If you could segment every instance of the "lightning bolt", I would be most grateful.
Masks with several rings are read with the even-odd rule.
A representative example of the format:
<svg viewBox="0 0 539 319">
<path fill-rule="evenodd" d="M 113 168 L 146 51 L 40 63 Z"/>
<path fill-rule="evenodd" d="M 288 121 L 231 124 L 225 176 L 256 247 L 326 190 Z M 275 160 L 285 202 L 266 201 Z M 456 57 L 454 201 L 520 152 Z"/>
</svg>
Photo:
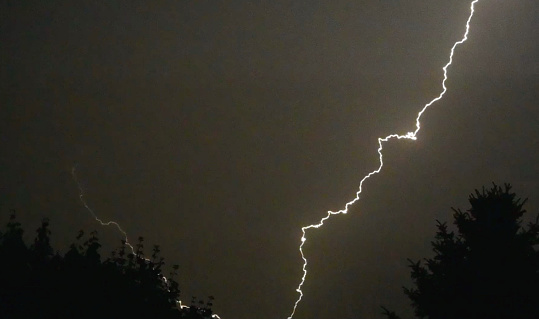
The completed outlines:
<svg viewBox="0 0 539 319">
<path fill-rule="evenodd" d="M 450 51 L 449 61 L 443 68 L 442 92 L 436 97 L 426 104 L 418 113 L 416 120 L 416 129 L 403 135 L 397 134 L 391 134 L 382 138 L 378 138 L 378 144 L 379 164 L 378 168 L 367 174 L 360 182 L 355 198 L 345 204 L 343 209 L 336 211 L 328 211 L 326 216 L 321 219 L 318 223 L 305 226 L 301 228 L 302 232 L 301 242 L 299 249 L 303 263 L 302 269 L 303 273 L 301 280 L 296 290 L 300 295 L 294 304 L 292 312 L 287 319 L 292 319 L 304 295 L 301 289 L 305 282 L 307 274 L 307 267 L 308 261 L 303 251 L 303 247 L 307 239 L 307 231 L 311 229 L 317 229 L 323 226 L 325 221 L 329 219 L 334 215 L 344 214 L 348 213 L 348 209 L 359 200 L 363 189 L 364 182 L 374 175 L 378 174 L 383 169 L 383 145 L 390 140 L 395 139 L 402 140 L 400 139 L 417 140 L 417 135 L 421 128 L 420 124 L 420 120 L 425 111 L 436 102 L 442 99 L 447 91 L 446 82 L 448 78 L 447 71 L 453 60 L 454 53 L 456 48 L 467 40 L 470 28 L 470 23 L 473 17 L 475 10 L 475 5 L 481 0 L 473 0 L 470 5 L 470 13 L 466 23 L 466 29 L 462 39 L 454 43 Z M 76 175 L 76 164 L 71 171 L 73 179 L 76 183 L 79 190 L 79 198 L 82 204 L 97 222 L 103 226 L 113 226 L 123 235 L 125 243 L 134 254 L 134 248 L 130 243 L 126 232 L 116 221 L 104 221 L 98 217 L 85 200 L 85 192 Z M 220 319 L 217 314 L 213 314 L 211 318 Z M 179 300 L 180 307 L 188 307 L 183 305 Z M 163 280 L 168 280 L 164 276 Z"/>
<path fill-rule="evenodd" d="M 71 170 L 71 174 L 73 179 L 77 185 L 79 192 L 79 199 L 82 204 L 97 222 L 103 226 L 112 226 L 116 228 L 123 235 L 124 239 L 124 244 L 131 250 L 132 254 L 136 255 L 134 248 L 129 241 L 127 233 L 118 223 L 114 221 L 110 221 L 106 222 L 101 219 L 97 216 L 93 210 L 86 201 L 84 197 L 85 193 L 83 188 L 77 177 L 76 170 L 77 165 L 75 164 Z M 178 306 L 181 308 L 189 308 L 189 306 L 182 304 L 181 300 L 178 300 Z M 218 319 L 222 319 L 216 314 L 212 314 L 211 318 Z M 167 284 L 168 280 L 164 275 L 160 278 Z M 150 262 L 150 259 L 140 255 L 146 262 Z"/>
<path fill-rule="evenodd" d="M 132 253 L 135 254 L 134 247 L 130 243 L 127 234 L 118 223 L 114 221 L 110 221 L 106 222 L 100 219 L 86 201 L 84 197 L 85 193 L 83 188 L 77 177 L 76 170 L 77 165 L 76 164 L 72 167 L 71 174 L 73 179 L 77 185 L 79 192 L 79 200 L 96 221 L 103 226 L 112 226 L 116 228 L 123 235 L 124 239 L 125 245 L 129 247 Z"/>
<path fill-rule="evenodd" d="M 443 90 L 438 96 L 426 104 L 418 113 L 416 120 L 416 129 L 412 132 L 408 132 L 406 135 L 392 134 L 382 138 L 378 138 L 378 143 L 379 165 L 377 169 L 369 173 L 360 181 L 359 188 L 354 199 L 345 204 L 343 209 L 336 211 L 328 211 L 326 216 L 321 219 L 318 223 L 305 226 L 301 228 L 302 232 L 301 242 L 299 249 L 303 263 L 303 274 L 300 282 L 296 290 L 300 294 L 295 303 L 292 311 L 288 319 L 292 319 L 304 294 L 301 289 L 305 281 L 307 274 L 307 266 L 308 262 L 303 251 L 303 247 L 307 239 L 306 234 L 309 229 L 317 229 L 324 225 L 324 222 L 334 215 L 346 214 L 351 206 L 360 199 L 360 195 L 362 192 L 364 182 L 374 175 L 378 174 L 383 169 L 383 145 L 390 140 L 395 139 L 402 140 L 400 139 L 417 140 L 417 135 L 421 128 L 420 124 L 420 120 L 425 111 L 436 102 L 442 99 L 447 91 L 446 82 L 448 78 L 447 73 L 448 67 L 452 64 L 454 52 L 456 47 L 464 43 L 468 38 L 470 27 L 470 23 L 474 14 L 475 6 L 480 0 L 473 0 L 470 5 L 470 13 L 466 23 L 466 29 L 462 39 L 454 43 L 451 49 L 448 63 L 443 68 L 444 77 L 442 83 Z"/>
</svg>

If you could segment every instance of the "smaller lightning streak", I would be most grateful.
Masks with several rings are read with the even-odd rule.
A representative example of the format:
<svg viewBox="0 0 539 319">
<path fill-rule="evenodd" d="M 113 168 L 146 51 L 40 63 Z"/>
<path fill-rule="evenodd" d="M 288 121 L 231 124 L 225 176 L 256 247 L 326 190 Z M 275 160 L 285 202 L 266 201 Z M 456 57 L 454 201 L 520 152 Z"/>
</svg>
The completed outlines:
<svg viewBox="0 0 539 319">
<path fill-rule="evenodd" d="M 306 231 L 314 228 L 318 229 L 333 215 L 346 214 L 350 206 L 351 206 L 360 199 L 360 195 L 362 191 L 363 183 L 372 176 L 379 173 L 383 167 L 383 144 L 392 139 L 399 139 L 417 140 L 417 134 L 420 130 L 420 119 L 424 112 L 433 104 L 441 99 L 445 95 L 447 88 L 445 84 L 448 78 L 447 73 L 448 66 L 452 65 L 455 48 L 467 40 L 470 27 L 470 22 L 474 14 L 475 4 L 481 0 L 473 0 L 470 5 L 470 14 L 466 23 L 466 30 L 461 40 L 456 42 L 451 49 L 450 54 L 449 61 L 443 68 L 444 77 L 442 83 L 443 90 L 439 95 L 424 106 L 418 114 L 416 120 L 416 128 L 414 132 L 409 132 L 405 135 L 393 134 L 387 136 L 383 138 L 378 138 L 379 167 L 375 170 L 369 173 L 360 181 L 359 188 L 354 199 L 348 202 L 343 209 L 336 211 L 328 211 L 327 215 L 319 221 L 319 223 L 302 227 L 302 234 L 299 250 L 304 263 L 302 268 L 303 272 L 303 275 L 299 284 L 296 290 L 299 294 L 299 298 L 295 302 L 293 309 L 288 319 L 292 319 L 296 311 L 298 305 L 302 299 L 303 293 L 301 289 L 305 281 L 307 274 L 307 260 L 303 251 L 303 247 L 307 239 L 306 236 Z"/>
<path fill-rule="evenodd" d="M 133 254 L 136 255 L 134 248 L 130 243 L 127 234 L 116 221 L 111 221 L 105 222 L 98 217 L 88 204 L 84 198 L 84 190 L 82 186 L 78 180 L 76 173 L 76 165 L 74 165 L 71 171 L 72 177 L 76 184 L 79 190 L 79 198 L 81 202 L 86 209 L 92 216 L 95 220 L 103 226 L 113 226 L 124 235 L 124 242 L 126 246 L 128 246 Z M 182 304 L 181 300 L 178 300 L 178 304 L 180 308 L 190 308 L 187 306 Z M 212 314 L 211 318 L 218 319 L 222 319 L 216 314 Z M 164 276 L 162 276 L 162 280 L 166 283 L 169 280 Z M 143 257 L 145 256 L 141 256 L 146 262 L 150 262 L 150 259 Z"/>
<path fill-rule="evenodd" d="M 119 231 L 123 234 L 124 238 L 125 245 L 129 247 L 133 254 L 135 254 L 134 248 L 129 242 L 127 234 L 116 221 L 111 221 L 105 222 L 98 217 L 88 204 L 84 198 L 84 190 L 82 186 L 78 180 L 76 173 L 76 165 L 74 165 L 71 172 L 73 179 L 76 183 L 79 190 L 79 198 L 81 202 L 86 209 L 92 216 L 95 220 L 103 226 L 114 226 Z"/>
</svg>

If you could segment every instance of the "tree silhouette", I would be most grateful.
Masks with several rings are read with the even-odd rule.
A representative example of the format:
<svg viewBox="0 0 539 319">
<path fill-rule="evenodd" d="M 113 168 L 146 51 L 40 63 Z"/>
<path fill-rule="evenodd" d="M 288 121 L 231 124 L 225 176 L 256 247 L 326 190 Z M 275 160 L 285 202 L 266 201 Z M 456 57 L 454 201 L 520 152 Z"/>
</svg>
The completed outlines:
<svg viewBox="0 0 539 319">
<path fill-rule="evenodd" d="M 446 223 L 437 222 L 437 232 L 432 245 L 435 257 L 416 262 L 410 261 L 411 277 L 415 285 L 415 288 L 404 288 L 405 293 L 411 301 L 416 317 L 434 319 L 494 319 L 498 318 L 527 319 L 539 319 L 539 252 L 535 249 L 539 242 L 539 217 L 525 227 L 521 226 L 525 200 L 517 199 L 509 184 L 505 184 L 503 188 L 494 184 L 492 189 L 477 191 L 469 197 L 471 208 L 464 212 L 459 209 L 454 209 L 454 220 L 458 233 L 449 230 Z M 384 308 L 383 314 L 392 319 L 398 318 L 395 313 Z"/>
<path fill-rule="evenodd" d="M 139 237 L 133 253 L 128 249 L 125 242 L 106 259 L 102 262 L 99 251 L 101 245 L 95 231 L 86 239 L 82 231 L 64 256 L 54 252 L 50 244 L 49 219 L 43 220 L 32 245 L 27 247 L 23 240 L 23 230 L 13 214 L 10 218 L 5 231 L 0 234 L 0 318 L 16 319 L 21 318 L 161 318 L 182 318 L 197 319 L 208 318 L 212 315 L 211 302 L 205 305 L 180 308 L 178 303 L 180 294 L 179 286 L 175 279 L 179 267 L 175 264 L 169 277 L 164 277 L 162 269 L 165 264 L 163 258 L 159 256 L 160 251 L 159 246 L 154 246 L 150 260 L 145 258 L 143 252 L 143 238 Z"/>
</svg>

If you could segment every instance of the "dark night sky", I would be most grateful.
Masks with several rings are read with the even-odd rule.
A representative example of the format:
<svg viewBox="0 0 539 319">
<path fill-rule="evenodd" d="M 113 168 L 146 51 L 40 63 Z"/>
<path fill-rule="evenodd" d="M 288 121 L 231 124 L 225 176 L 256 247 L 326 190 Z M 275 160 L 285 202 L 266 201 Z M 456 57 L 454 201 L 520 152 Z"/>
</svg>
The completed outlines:
<svg viewBox="0 0 539 319">
<path fill-rule="evenodd" d="M 180 264 L 183 297 L 215 295 L 215 310 L 225 319 L 282 319 L 288 316 L 297 297 L 295 290 L 302 272 L 298 249 L 302 226 L 316 222 L 329 210 L 338 210 L 353 197 L 363 176 L 377 167 L 376 137 L 413 130 L 417 112 L 441 91 L 442 67 L 447 61 L 452 44 L 461 38 L 469 11 L 470 0 L 399 0 L 225 1 L 181 0 L 177 1 L 105 1 L 101 2 L 55 1 L 0 1 L 0 210 L 3 224 L 10 209 L 16 209 L 29 234 L 43 216 L 51 217 L 55 244 L 66 245 L 81 228 L 98 230 L 102 237 L 119 242 L 120 234 L 111 228 L 100 228 L 78 200 L 78 189 L 69 172 L 75 163 L 88 202 L 101 219 L 118 221 L 133 239 L 142 234 L 149 243 L 160 243 L 168 262 Z M 467 195 L 474 189 L 493 182 L 511 182 L 519 195 L 529 198 L 528 211 L 539 212 L 539 6 L 536 0 L 481 0 L 477 5 L 468 42 L 457 50 L 447 85 L 450 91 L 424 115 L 418 140 L 386 143 L 384 171 L 366 183 L 362 199 L 346 214 L 333 219 L 322 229 L 310 232 L 305 251 L 310 262 L 304 298 L 294 318 L 379 318 L 381 304 L 408 315 L 410 311 L 400 286 L 409 284 L 406 258 L 418 259 L 429 254 L 436 219 L 451 220 L 451 206 L 467 208 Z"/>
</svg>

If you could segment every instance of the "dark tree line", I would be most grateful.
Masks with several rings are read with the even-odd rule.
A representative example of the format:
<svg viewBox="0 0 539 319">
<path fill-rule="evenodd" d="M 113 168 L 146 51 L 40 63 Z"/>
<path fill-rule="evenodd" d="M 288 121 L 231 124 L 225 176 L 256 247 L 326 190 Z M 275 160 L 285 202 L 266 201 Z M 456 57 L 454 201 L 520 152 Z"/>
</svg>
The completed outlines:
<svg viewBox="0 0 539 319">
<path fill-rule="evenodd" d="M 179 268 L 175 264 L 166 279 L 163 273 L 164 260 L 160 255 L 159 246 L 153 246 L 152 253 L 149 259 L 145 259 L 143 252 L 144 244 L 141 236 L 132 252 L 124 243 L 103 261 L 99 251 L 101 246 L 96 232 L 92 232 L 86 238 L 82 230 L 64 256 L 54 251 L 50 243 L 49 220 L 43 220 L 32 244 L 27 246 L 23 239 L 23 229 L 13 214 L 4 230 L 0 234 L 0 318 L 157 318 L 187 318 L 194 319 L 211 317 L 212 296 L 207 302 L 193 303 L 191 307 L 181 309 L 178 304 L 180 293 L 178 284 L 174 279 Z"/>
<path fill-rule="evenodd" d="M 404 288 L 404 292 L 410 300 L 417 318 L 442 319 L 539 319 L 539 214 L 535 221 L 522 226 L 523 206 L 526 201 L 516 197 L 508 183 L 502 188 L 494 184 L 492 189 L 477 191 L 468 198 L 471 206 L 468 210 L 453 209 L 454 224 L 457 232 L 451 231 L 446 223 L 438 222 L 436 235 L 432 245 L 434 257 L 415 262 L 410 260 L 411 275 L 415 288 Z M 384 308 L 384 314 L 391 319 L 399 318 L 395 313 Z"/>
<path fill-rule="evenodd" d="M 153 246 L 151 255 L 146 259 L 143 252 L 144 243 L 140 237 L 132 252 L 124 242 L 103 261 L 100 254 L 101 245 L 95 231 L 86 236 L 82 231 L 64 255 L 55 252 L 50 243 L 49 220 L 43 220 L 32 243 L 28 246 L 23 239 L 23 229 L 12 214 L 4 230 L 0 232 L 0 318 L 14 319 L 23 318 L 174 318 L 197 319 L 212 317 L 212 296 L 206 302 L 193 299 L 189 308 L 179 308 L 180 289 L 176 280 L 178 266 L 174 266 L 165 280 L 163 272 L 164 262 L 158 246 Z M 445 223 L 438 222 L 436 235 L 432 243 L 434 257 L 415 262 L 410 260 L 411 276 L 415 287 L 403 288 L 418 318 L 445 319 L 539 319 L 539 215 L 535 221 L 523 226 L 524 205 L 526 201 L 516 197 L 507 183 L 503 188 L 496 185 L 470 195 L 469 200 L 471 207 L 465 211 L 453 209 L 455 231 Z M 399 318 L 395 313 L 384 308 L 384 314 L 391 319 Z"/>
</svg>

